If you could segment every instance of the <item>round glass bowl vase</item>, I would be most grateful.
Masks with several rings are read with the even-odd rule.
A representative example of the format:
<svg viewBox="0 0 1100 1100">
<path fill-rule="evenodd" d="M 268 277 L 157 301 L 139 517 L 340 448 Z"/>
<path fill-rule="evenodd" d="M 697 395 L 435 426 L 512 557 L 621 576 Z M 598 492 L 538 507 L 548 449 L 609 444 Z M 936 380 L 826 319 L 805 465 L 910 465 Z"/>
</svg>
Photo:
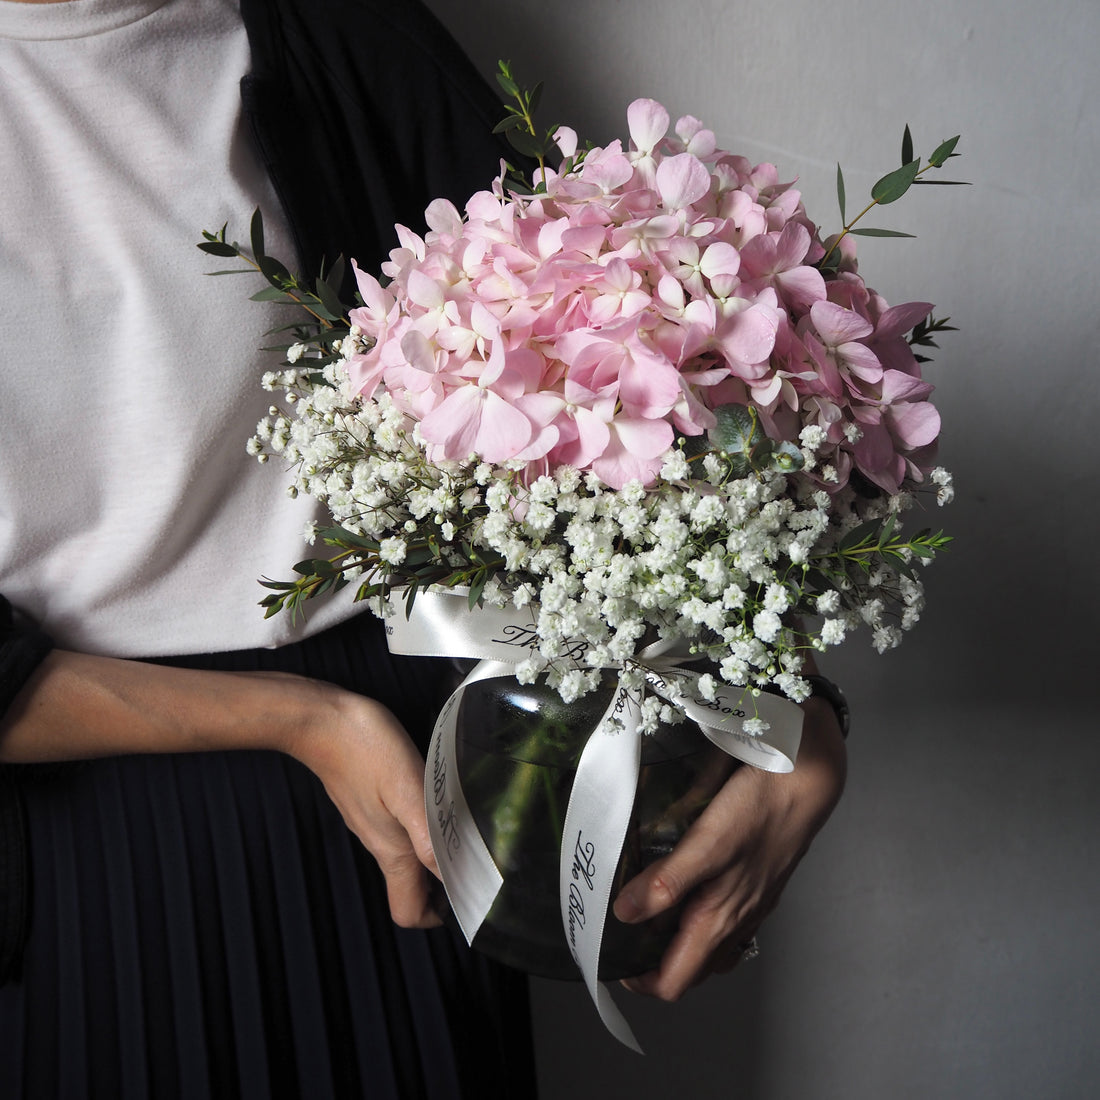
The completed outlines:
<svg viewBox="0 0 1100 1100">
<path fill-rule="evenodd" d="M 566 943 L 559 902 L 559 861 L 563 824 L 578 760 L 589 737 L 617 689 L 614 675 L 606 674 L 601 689 L 567 705 L 544 681 L 524 686 L 511 677 L 486 679 L 467 685 L 459 709 L 457 735 L 457 769 L 473 818 L 504 880 L 501 891 L 474 941 L 475 948 L 504 963 L 538 976 L 569 979 L 581 976 Z M 669 853 L 738 764 L 704 737 L 695 724 L 687 720 L 643 736 L 640 774 L 635 802 L 612 892 L 612 902 L 623 885 L 656 859 Z M 601 981 L 633 976 L 655 968 L 678 925 L 680 909 L 674 909 L 634 926 L 619 922 L 609 909 L 602 944 L 599 974 Z"/>
</svg>

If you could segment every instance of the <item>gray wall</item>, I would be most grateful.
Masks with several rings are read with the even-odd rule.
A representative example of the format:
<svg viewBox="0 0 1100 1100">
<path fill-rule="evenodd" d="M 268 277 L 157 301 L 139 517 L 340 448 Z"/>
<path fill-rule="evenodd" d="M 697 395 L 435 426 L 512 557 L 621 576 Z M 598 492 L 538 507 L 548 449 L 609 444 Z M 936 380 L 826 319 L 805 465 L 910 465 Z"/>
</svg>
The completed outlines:
<svg viewBox="0 0 1100 1100">
<path fill-rule="evenodd" d="M 1096 826 L 1100 763 L 1094 695 L 1100 591 L 1096 582 L 1100 383 L 1097 258 L 1099 251 L 1100 4 L 1093 0 L 925 0 L 922 4 L 883 0 L 510 0 L 430 0 L 486 74 L 505 56 L 528 78 L 547 80 L 546 112 L 599 142 L 624 134 L 624 107 L 643 93 L 706 120 L 726 148 L 778 164 L 784 177 L 798 175 L 810 216 L 835 227 L 834 163 L 844 164 L 851 206 L 896 159 L 903 124 L 910 123 L 920 152 L 961 130 L 963 158 L 951 166 L 972 188 L 920 188 L 877 220 L 918 234 L 914 241 L 861 241 L 862 272 L 891 301 L 932 300 L 959 325 L 929 371 L 945 423 L 942 457 L 960 486 L 955 506 L 932 517 L 958 535 L 957 545 L 928 575 L 929 610 L 901 650 L 880 659 L 858 639 L 832 657 L 827 668 L 847 688 L 855 710 L 849 790 L 762 934 L 762 957 L 670 1006 L 635 1001 L 627 1007 L 649 1054 L 638 1059 L 603 1035 L 581 989 L 542 983 L 535 988 L 545 1100 L 569 1097 L 914 1098 L 1092 1097 L 1100 1094 Z"/>
</svg>

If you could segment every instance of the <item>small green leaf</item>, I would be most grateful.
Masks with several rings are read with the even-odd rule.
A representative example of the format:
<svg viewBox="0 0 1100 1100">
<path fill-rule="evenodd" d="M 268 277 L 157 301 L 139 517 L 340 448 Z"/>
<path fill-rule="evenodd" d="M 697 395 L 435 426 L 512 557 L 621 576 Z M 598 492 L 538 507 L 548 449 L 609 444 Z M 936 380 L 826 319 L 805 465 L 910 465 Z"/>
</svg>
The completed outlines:
<svg viewBox="0 0 1100 1100">
<path fill-rule="evenodd" d="M 529 114 L 533 116 L 537 109 L 541 101 L 543 90 L 543 82 L 539 81 L 532 89 L 528 97 L 527 106 Z"/>
<path fill-rule="evenodd" d="M 712 443 L 720 450 L 732 454 L 747 452 L 751 447 L 758 432 L 758 420 L 748 407 L 737 404 L 727 404 L 714 410 L 717 423 L 708 433 Z"/>
<path fill-rule="evenodd" d="M 510 114 L 493 127 L 492 133 L 504 133 L 525 125 L 525 121 L 520 114 Z"/>
<path fill-rule="evenodd" d="M 770 463 L 773 468 L 786 473 L 802 469 L 804 465 L 804 457 L 800 449 L 790 441 L 784 441 L 777 446 L 772 454 Z"/>
<path fill-rule="evenodd" d="M 489 578 L 489 570 L 481 569 L 473 579 L 470 588 L 468 599 L 468 605 L 471 611 L 476 608 Z"/>
<path fill-rule="evenodd" d="M 250 237 L 253 256 L 258 263 L 265 254 L 263 222 L 261 210 L 257 206 L 252 216 L 250 227 Z"/>
<path fill-rule="evenodd" d="M 901 151 L 901 163 L 904 167 L 914 160 L 914 153 L 912 137 L 908 124 L 906 124 L 903 135 Z"/>
<path fill-rule="evenodd" d="M 884 237 L 913 238 L 914 234 L 898 231 L 869 227 L 858 227 L 850 230 L 850 234 L 869 237 Z"/>
<path fill-rule="evenodd" d="M 935 167 L 940 167 L 954 154 L 954 150 L 960 139 L 961 134 L 956 136 L 940 144 L 933 152 L 929 158 L 929 164 Z"/>
<path fill-rule="evenodd" d="M 890 540 L 896 525 L 896 514 L 891 514 L 883 525 L 878 537 L 878 546 L 880 550 Z"/>
<path fill-rule="evenodd" d="M 842 224 L 846 223 L 846 194 L 844 180 L 840 164 L 838 161 L 836 178 L 837 192 L 840 211 L 840 216 Z"/>
<path fill-rule="evenodd" d="M 878 180 L 872 188 L 871 194 L 873 199 L 881 205 L 886 205 L 900 199 L 912 185 L 920 168 L 920 160 L 913 160 Z"/>
<path fill-rule="evenodd" d="M 537 138 L 526 130 L 518 129 L 507 133 L 507 138 L 510 144 L 522 155 L 533 158 L 537 158 L 544 154 L 543 143 Z"/>
<path fill-rule="evenodd" d="M 339 292 L 345 276 L 347 264 L 344 255 L 340 253 L 327 272 L 323 273 L 324 280 L 334 291 Z"/>
<path fill-rule="evenodd" d="M 293 280 L 289 272 L 282 263 L 272 257 L 265 255 L 257 258 L 258 265 L 263 274 L 273 286 L 277 286 L 281 289 L 287 289 L 293 285 Z"/>
<path fill-rule="evenodd" d="M 307 559 L 297 563 L 293 567 L 293 571 L 303 576 L 321 578 L 332 574 L 334 570 L 332 562 L 322 559 Z"/>
<path fill-rule="evenodd" d="M 914 181 L 914 185 L 929 186 L 969 186 L 972 184 L 968 181 L 946 180 L 924 178 L 920 178 Z"/>
<path fill-rule="evenodd" d="M 519 96 L 519 88 L 507 72 L 503 68 L 496 73 L 496 80 L 504 92 L 510 96 Z"/>
<path fill-rule="evenodd" d="M 337 294 L 329 284 L 321 278 L 315 281 L 315 291 L 322 304 L 329 315 L 326 319 L 333 320 L 337 319 L 345 314 L 345 309 Z"/>
<path fill-rule="evenodd" d="M 276 302 L 284 304 L 300 304 L 299 299 L 288 294 L 275 286 L 269 286 L 258 291 L 250 296 L 250 300 L 262 302 Z"/>
<path fill-rule="evenodd" d="M 198 243 L 197 247 L 203 251 L 214 256 L 235 258 L 239 256 L 239 250 L 234 246 L 221 241 L 213 240 Z"/>
</svg>

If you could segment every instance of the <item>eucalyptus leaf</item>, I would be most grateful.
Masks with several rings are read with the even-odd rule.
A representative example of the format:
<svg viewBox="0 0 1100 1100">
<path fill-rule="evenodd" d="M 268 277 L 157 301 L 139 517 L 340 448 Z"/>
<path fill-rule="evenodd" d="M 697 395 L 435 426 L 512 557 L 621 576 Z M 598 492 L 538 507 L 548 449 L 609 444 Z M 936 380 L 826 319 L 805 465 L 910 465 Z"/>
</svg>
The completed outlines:
<svg viewBox="0 0 1100 1100">
<path fill-rule="evenodd" d="M 929 158 L 929 163 L 936 167 L 940 167 L 954 154 L 954 150 L 958 143 L 961 135 L 958 135 L 940 144 L 933 152 Z"/>
<path fill-rule="evenodd" d="M 519 96 L 519 88 L 503 68 L 496 73 L 496 79 L 499 85 L 505 93 L 511 96 Z"/>
<path fill-rule="evenodd" d="M 299 304 L 299 299 L 288 294 L 276 286 L 269 286 L 258 291 L 250 296 L 250 300 L 261 302 L 265 301 L 270 302 L 276 302 L 284 304 Z"/>
<path fill-rule="evenodd" d="M 281 262 L 267 255 L 257 258 L 258 265 L 263 274 L 273 286 L 277 286 L 281 289 L 286 289 L 293 286 L 293 280 L 289 272 Z"/>
<path fill-rule="evenodd" d="M 543 92 L 543 82 L 539 81 L 532 89 L 528 97 L 527 104 L 528 113 L 533 116 L 540 104 Z"/>
<path fill-rule="evenodd" d="M 261 211 L 258 206 L 253 213 L 250 226 L 250 234 L 251 246 L 254 259 L 258 262 L 265 254 L 263 220 Z"/>
<path fill-rule="evenodd" d="M 315 281 L 315 289 L 317 296 L 329 315 L 326 319 L 335 320 L 343 316 L 345 309 L 338 295 L 330 285 L 321 278 Z"/>
<path fill-rule="evenodd" d="M 801 450 L 796 445 L 789 441 L 783 441 L 776 446 L 771 457 L 771 467 L 782 472 L 792 472 L 802 469 L 805 461 Z"/>
<path fill-rule="evenodd" d="M 899 231 L 869 227 L 858 227 L 850 230 L 850 234 L 861 236 L 874 237 L 913 238 L 914 234 Z"/>
<path fill-rule="evenodd" d="M 907 165 L 914 160 L 914 153 L 913 142 L 909 126 L 906 124 L 903 135 L 901 150 L 901 162 L 903 166 Z"/>
<path fill-rule="evenodd" d="M 842 224 L 846 223 L 846 193 L 843 175 L 840 163 L 838 161 L 837 166 L 836 181 L 837 193 L 840 211 L 840 216 Z"/>
<path fill-rule="evenodd" d="M 239 256 L 239 250 L 235 247 L 222 241 L 215 240 L 199 242 L 197 247 L 203 251 L 214 256 L 235 258 Z"/>
<path fill-rule="evenodd" d="M 871 193 L 873 199 L 880 205 L 886 205 L 898 200 L 907 192 L 915 179 L 920 168 L 920 160 L 913 160 L 883 177 L 874 184 Z"/>
<path fill-rule="evenodd" d="M 737 404 L 728 404 L 715 409 L 716 424 L 709 432 L 709 438 L 714 446 L 730 455 L 749 451 L 758 432 L 758 421 L 753 413 L 748 407 Z"/>
<path fill-rule="evenodd" d="M 347 265 L 344 255 L 340 253 L 327 272 L 325 272 L 323 277 L 326 284 L 331 287 L 334 291 L 339 292 L 345 277 Z M 342 307 L 340 313 L 344 312 Z"/>
<path fill-rule="evenodd" d="M 522 155 L 533 158 L 537 158 L 543 155 L 544 149 L 542 141 L 525 129 L 509 130 L 506 135 L 508 142 Z"/>
</svg>

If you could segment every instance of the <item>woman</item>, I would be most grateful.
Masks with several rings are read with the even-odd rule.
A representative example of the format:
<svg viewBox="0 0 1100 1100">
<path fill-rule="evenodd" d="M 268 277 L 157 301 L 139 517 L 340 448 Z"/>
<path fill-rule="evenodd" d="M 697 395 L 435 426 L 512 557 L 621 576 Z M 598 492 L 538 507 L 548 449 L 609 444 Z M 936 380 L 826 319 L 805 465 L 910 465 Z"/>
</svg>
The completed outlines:
<svg viewBox="0 0 1100 1100">
<path fill-rule="evenodd" d="M 0 1 L 0 139 L 6 151 L 1 272 L 9 337 L 0 395 L 4 445 L 0 479 L 0 590 L 22 614 L 4 633 L 6 716 L 0 730 L 0 759 L 12 763 L 90 761 L 7 772 L 26 813 L 26 845 L 10 841 L 19 817 L 8 807 L 6 926 L 27 902 L 26 938 L 13 950 L 13 979 L 0 992 L 0 1082 L 23 1095 L 533 1096 L 525 986 L 435 928 L 419 757 L 440 697 L 436 666 L 388 657 L 378 629 L 345 600 L 317 607 L 306 624 L 260 617 L 253 577 L 279 573 L 298 554 L 309 505 L 283 497 L 279 475 L 251 464 L 242 447 L 267 402 L 255 382 L 266 366 L 253 350 L 281 315 L 239 306 L 233 283 L 198 278 L 207 265 L 191 246 L 200 227 L 243 226 L 254 205 L 265 209 L 270 254 L 296 254 L 304 272 L 344 251 L 370 267 L 390 248 L 394 221 L 417 225 L 430 197 L 464 198 L 497 171 L 496 105 L 445 34 L 418 5 L 331 0 L 304 5 L 275 0 L 67 0 L 42 6 Z M 742 776 L 741 769 L 683 845 L 618 899 L 619 919 L 641 920 L 693 891 L 679 935 L 659 970 L 631 986 L 670 999 L 710 971 L 734 964 L 841 790 L 844 750 L 829 706 L 813 699 L 804 750 L 793 777 Z"/>
</svg>

